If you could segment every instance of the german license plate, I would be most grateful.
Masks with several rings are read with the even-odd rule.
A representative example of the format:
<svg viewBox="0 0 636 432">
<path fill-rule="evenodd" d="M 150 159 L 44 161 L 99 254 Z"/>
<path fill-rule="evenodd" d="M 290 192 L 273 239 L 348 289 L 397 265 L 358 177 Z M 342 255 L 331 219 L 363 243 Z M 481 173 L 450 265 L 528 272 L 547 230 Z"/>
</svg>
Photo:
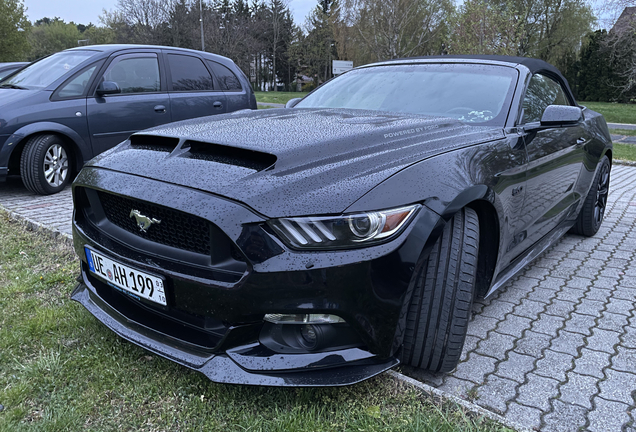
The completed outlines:
<svg viewBox="0 0 636 432">
<path fill-rule="evenodd" d="M 142 298 L 165 306 L 167 305 L 163 282 L 162 278 L 142 272 L 113 260 L 85 246 L 86 255 L 90 272 L 109 283 L 110 285 L 122 290 L 136 298 Z"/>
</svg>

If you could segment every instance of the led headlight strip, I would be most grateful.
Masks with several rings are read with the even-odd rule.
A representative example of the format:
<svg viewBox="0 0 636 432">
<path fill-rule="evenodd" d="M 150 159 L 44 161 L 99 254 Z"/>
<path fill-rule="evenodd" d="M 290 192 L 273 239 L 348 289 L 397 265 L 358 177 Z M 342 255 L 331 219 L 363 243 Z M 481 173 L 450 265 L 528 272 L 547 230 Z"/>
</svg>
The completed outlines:
<svg viewBox="0 0 636 432">
<path fill-rule="evenodd" d="M 421 205 L 417 204 L 398 208 L 364 213 L 356 213 L 339 216 L 322 216 L 274 219 L 268 222 L 269 226 L 280 236 L 283 241 L 293 248 L 306 249 L 333 249 L 359 247 L 384 241 L 397 234 L 407 225 Z"/>
</svg>

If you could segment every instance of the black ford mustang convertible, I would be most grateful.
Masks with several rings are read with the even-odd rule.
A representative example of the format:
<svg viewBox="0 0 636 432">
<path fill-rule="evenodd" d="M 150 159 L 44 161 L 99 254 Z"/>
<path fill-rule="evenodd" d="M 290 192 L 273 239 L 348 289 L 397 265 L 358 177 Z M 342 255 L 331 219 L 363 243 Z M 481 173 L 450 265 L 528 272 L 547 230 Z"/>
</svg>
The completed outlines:
<svg viewBox="0 0 636 432">
<path fill-rule="evenodd" d="M 81 281 L 72 296 L 109 328 L 131 342 L 202 373 L 216 382 L 281 386 L 326 386 L 352 384 L 402 363 L 436 372 L 452 371 L 460 357 L 474 296 L 490 295 L 568 230 L 587 237 L 595 234 L 602 222 L 609 188 L 612 147 L 604 117 L 578 105 L 560 71 L 540 60 L 505 57 L 445 57 L 397 60 L 360 67 L 333 79 L 301 100 L 292 100 L 285 109 L 244 111 L 176 123 L 141 132 L 93 160 L 79 174 L 73 186 L 75 207 L 73 230 L 75 249 L 81 260 Z"/>
</svg>

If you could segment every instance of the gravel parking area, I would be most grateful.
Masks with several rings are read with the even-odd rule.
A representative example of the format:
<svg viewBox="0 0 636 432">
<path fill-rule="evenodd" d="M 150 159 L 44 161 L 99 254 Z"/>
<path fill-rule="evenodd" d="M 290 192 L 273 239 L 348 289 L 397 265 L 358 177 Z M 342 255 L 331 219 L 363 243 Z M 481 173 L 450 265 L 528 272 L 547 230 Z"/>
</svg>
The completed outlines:
<svg viewBox="0 0 636 432">
<path fill-rule="evenodd" d="M 492 297 L 475 303 L 461 362 L 454 372 L 444 375 L 430 375 L 403 368 L 403 372 L 443 391 L 474 402 L 523 426 L 548 431 L 575 431 L 579 430 L 636 432 L 636 203 L 636 167 L 617 165 L 613 167 L 608 209 L 601 231 L 593 239 L 567 235 Z M 56 195 L 41 198 L 26 191 L 19 180 L 12 179 L 0 187 L 0 206 L 37 226 L 41 225 L 64 235 L 70 235 L 72 207 L 70 188 Z"/>
</svg>

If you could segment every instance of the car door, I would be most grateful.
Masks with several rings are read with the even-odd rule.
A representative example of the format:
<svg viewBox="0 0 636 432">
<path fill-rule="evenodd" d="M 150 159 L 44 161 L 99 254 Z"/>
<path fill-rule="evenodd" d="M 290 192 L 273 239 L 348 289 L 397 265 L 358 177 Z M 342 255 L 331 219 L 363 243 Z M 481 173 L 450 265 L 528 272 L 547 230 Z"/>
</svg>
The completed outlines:
<svg viewBox="0 0 636 432">
<path fill-rule="evenodd" d="M 123 141 L 134 132 L 170 122 L 170 102 L 162 75 L 158 52 L 139 52 L 122 54 L 114 57 L 102 75 L 97 82 L 111 81 L 117 83 L 122 93 L 100 96 L 95 93 L 87 99 L 87 114 L 92 146 L 95 154 L 101 153 Z"/>
<path fill-rule="evenodd" d="M 200 57 L 173 52 L 166 52 L 165 55 L 168 72 L 168 82 L 172 121 L 176 121 L 209 115 L 225 113 L 227 108 L 225 94 L 217 87 L 209 70 Z"/>
<path fill-rule="evenodd" d="M 86 114 L 86 97 L 95 76 L 103 64 L 101 60 L 79 70 L 56 89 L 50 97 L 51 104 L 41 105 L 41 110 L 35 112 L 39 118 L 65 126 L 72 130 L 80 136 L 82 140 L 77 142 L 80 147 L 81 154 L 86 160 L 92 156 L 92 150 L 90 147 L 90 137 Z"/>
<path fill-rule="evenodd" d="M 577 199 L 574 193 L 584 157 L 583 147 L 588 138 L 583 126 L 555 127 L 538 131 L 526 132 L 523 136 L 528 156 L 527 179 L 527 190 L 524 208 L 524 215 L 527 235 L 524 246 L 529 247 L 551 231 L 575 208 Z M 531 78 L 524 97 L 522 124 L 539 122 L 548 105 L 573 105 L 561 83 L 549 76 L 537 73 Z"/>
<path fill-rule="evenodd" d="M 226 98 L 227 112 L 231 112 L 242 109 L 250 109 L 249 93 L 242 87 L 240 80 L 234 72 L 227 67 L 219 63 L 212 60 L 207 60 L 207 65 L 212 71 L 218 84 L 219 89 L 223 91 Z"/>
</svg>

